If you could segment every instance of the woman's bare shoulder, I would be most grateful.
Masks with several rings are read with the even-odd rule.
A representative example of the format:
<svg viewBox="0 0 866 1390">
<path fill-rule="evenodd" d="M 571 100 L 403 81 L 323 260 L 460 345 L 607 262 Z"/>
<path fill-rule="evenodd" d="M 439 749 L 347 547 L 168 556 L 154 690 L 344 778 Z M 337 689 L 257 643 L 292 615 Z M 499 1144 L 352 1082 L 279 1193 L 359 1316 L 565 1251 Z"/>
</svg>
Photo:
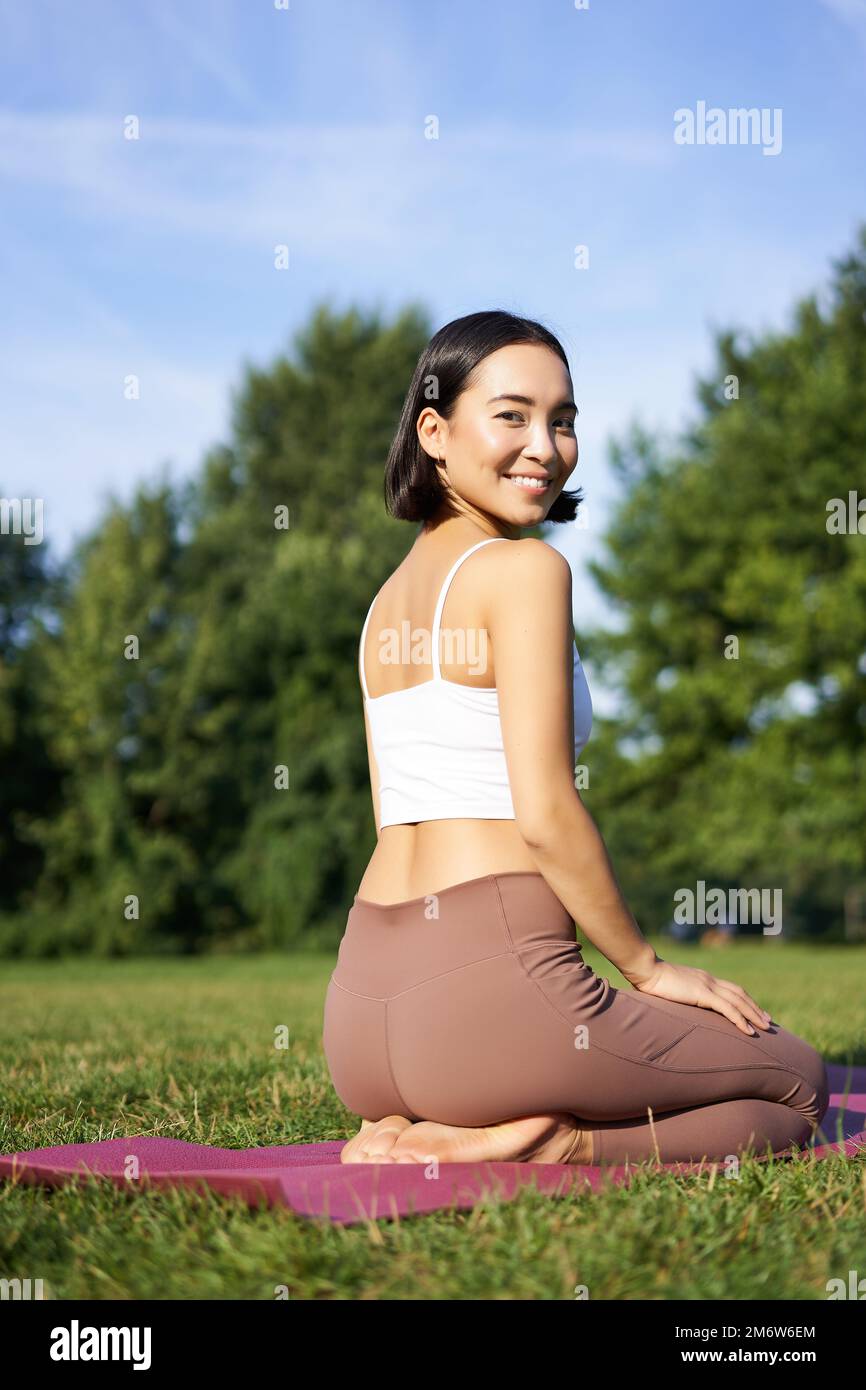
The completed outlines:
<svg viewBox="0 0 866 1390">
<path fill-rule="evenodd" d="M 532 594 L 542 596 L 558 589 L 570 589 L 572 582 L 572 573 L 570 565 L 566 557 L 543 539 L 536 537 L 525 537 L 511 542 L 507 545 L 486 547 L 489 557 L 487 572 L 495 583 L 508 581 L 512 586 L 517 582 L 522 588 L 527 587 Z"/>
</svg>

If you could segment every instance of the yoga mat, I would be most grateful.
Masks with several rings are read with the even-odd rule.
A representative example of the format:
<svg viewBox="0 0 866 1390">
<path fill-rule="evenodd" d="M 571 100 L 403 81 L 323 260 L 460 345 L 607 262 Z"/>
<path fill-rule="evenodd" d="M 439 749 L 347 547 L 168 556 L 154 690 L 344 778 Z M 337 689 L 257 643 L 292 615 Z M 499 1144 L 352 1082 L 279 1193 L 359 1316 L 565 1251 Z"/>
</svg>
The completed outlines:
<svg viewBox="0 0 866 1390">
<path fill-rule="evenodd" d="M 438 1177 L 427 1176 L 425 1164 L 340 1164 L 339 1155 L 346 1140 L 231 1150 L 159 1136 L 130 1136 L 86 1143 L 77 1143 L 0 1156 L 0 1179 L 55 1186 L 100 1176 L 123 1188 L 146 1184 L 155 1187 L 187 1186 L 241 1196 L 250 1206 L 283 1204 L 302 1216 L 342 1224 L 415 1215 L 435 1210 L 470 1208 L 488 1196 L 507 1201 L 528 1184 L 548 1196 L 560 1196 L 576 1188 L 599 1190 L 605 1182 L 629 1183 L 635 1168 L 494 1162 L 439 1164 Z M 816 1137 L 828 1141 L 784 1156 L 790 1161 L 811 1157 L 818 1160 L 837 1154 L 852 1158 L 866 1151 L 866 1068 L 827 1064 L 831 1087 L 830 1105 Z M 684 1173 L 700 1171 L 701 1163 L 665 1163 L 663 1169 Z M 137 1158 L 139 1176 L 127 1176 L 130 1156 Z"/>
</svg>

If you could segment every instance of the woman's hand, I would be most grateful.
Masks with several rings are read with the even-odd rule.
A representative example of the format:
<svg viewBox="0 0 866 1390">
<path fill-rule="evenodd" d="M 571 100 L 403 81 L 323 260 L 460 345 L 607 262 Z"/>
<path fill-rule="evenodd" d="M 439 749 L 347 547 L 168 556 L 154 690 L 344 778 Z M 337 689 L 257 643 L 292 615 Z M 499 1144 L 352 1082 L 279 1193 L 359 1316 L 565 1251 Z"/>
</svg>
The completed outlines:
<svg viewBox="0 0 866 1390">
<path fill-rule="evenodd" d="M 703 969 L 658 960 L 645 978 L 630 980 L 637 991 L 673 1001 L 710 1009 L 719 1012 L 747 1034 L 754 1035 L 756 1031 L 750 1023 L 766 1029 L 772 1019 L 742 987 L 728 980 L 718 978 Z"/>
</svg>

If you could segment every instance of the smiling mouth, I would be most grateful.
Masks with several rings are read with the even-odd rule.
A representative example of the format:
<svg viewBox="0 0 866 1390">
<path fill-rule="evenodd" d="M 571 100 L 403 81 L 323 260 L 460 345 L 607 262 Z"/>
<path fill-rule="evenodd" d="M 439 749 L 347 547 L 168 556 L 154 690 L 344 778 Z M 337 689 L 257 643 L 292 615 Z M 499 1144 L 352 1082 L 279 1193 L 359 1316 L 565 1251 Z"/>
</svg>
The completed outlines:
<svg viewBox="0 0 866 1390">
<path fill-rule="evenodd" d="M 525 491 L 543 494 L 551 485 L 553 479 L 547 478 L 537 478 L 530 475 L 502 475 L 514 485 Z"/>
</svg>

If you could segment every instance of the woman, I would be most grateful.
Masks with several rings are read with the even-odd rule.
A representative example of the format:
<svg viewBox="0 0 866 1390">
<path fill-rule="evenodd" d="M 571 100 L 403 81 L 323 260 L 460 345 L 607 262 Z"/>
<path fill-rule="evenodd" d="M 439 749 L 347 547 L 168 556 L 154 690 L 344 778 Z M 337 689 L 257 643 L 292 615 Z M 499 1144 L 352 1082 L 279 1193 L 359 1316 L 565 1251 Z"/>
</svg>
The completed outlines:
<svg viewBox="0 0 866 1390">
<path fill-rule="evenodd" d="M 378 842 L 355 897 L 325 1001 L 323 1044 L 335 1090 L 363 1125 L 341 1152 L 344 1162 L 516 1161 L 592 1163 L 719 1159 L 746 1151 L 782 1153 L 810 1138 L 828 1108 L 829 1092 L 825 1063 L 810 1045 L 781 1027 L 738 985 L 700 969 L 663 961 L 644 938 L 621 894 L 601 837 L 575 787 L 575 759 L 589 735 L 592 705 L 572 632 L 570 566 L 558 551 L 522 530 L 574 518 L 580 495 L 562 491 L 578 460 L 572 382 L 559 340 L 538 323 L 494 310 L 456 319 L 434 335 L 418 362 L 387 463 L 386 502 L 392 516 L 421 524 L 415 543 L 368 609 L 358 656 Z M 633 986 L 617 990 L 583 963 L 575 923 Z"/>
</svg>

